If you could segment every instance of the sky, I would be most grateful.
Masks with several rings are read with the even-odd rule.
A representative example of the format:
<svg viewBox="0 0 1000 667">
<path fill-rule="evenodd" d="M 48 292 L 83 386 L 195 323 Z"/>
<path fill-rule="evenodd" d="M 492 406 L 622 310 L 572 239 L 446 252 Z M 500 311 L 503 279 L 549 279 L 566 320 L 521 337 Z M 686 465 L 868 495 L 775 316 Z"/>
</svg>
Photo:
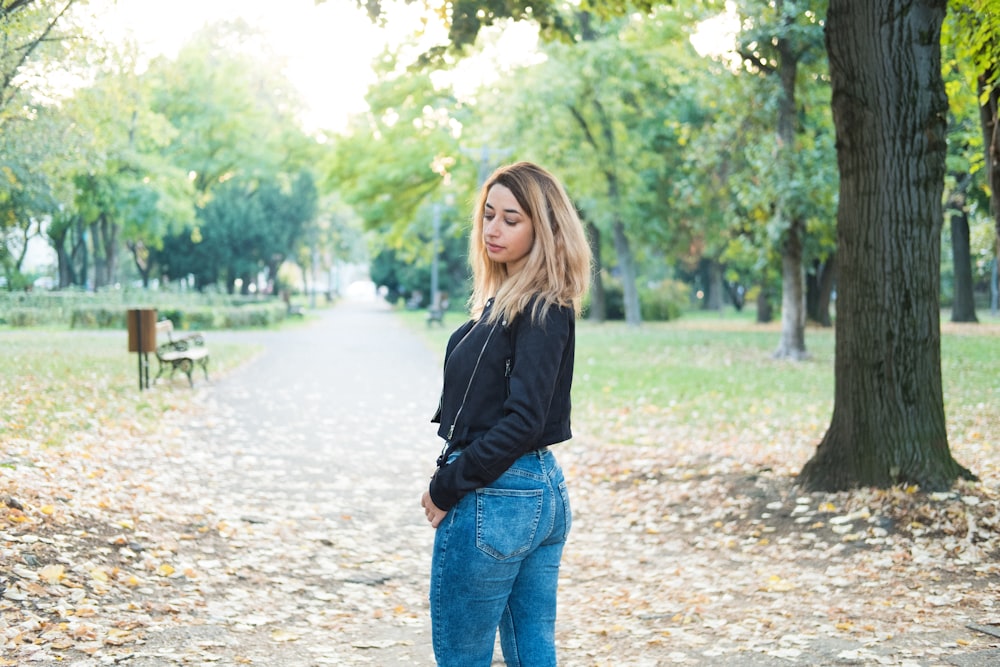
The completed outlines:
<svg viewBox="0 0 1000 667">
<path fill-rule="evenodd" d="M 307 128 L 337 129 L 344 126 L 349 114 L 365 110 L 364 93 L 375 79 L 369 63 L 383 50 L 387 40 L 396 40 L 416 25 L 418 5 L 394 8 L 387 30 L 374 26 L 353 0 L 328 0 L 318 5 L 312 0 L 104 0 L 106 6 L 101 11 L 101 29 L 110 39 L 132 35 L 147 54 L 174 56 L 188 38 L 208 23 L 239 17 L 267 33 L 276 51 L 288 58 L 287 77 L 302 93 L 310 107 L 303 121 Z"/>
<path fill-rule="evenodd" d="M 287 77 L 302 93 L 308 107 L 302 121 L 307 130 L 338 130 L 345 127 L 350 115 L 365 110 L 364 94 L 375 78 L 370 65 L 388 43 L 397 43 L 419 27 L 424 3 L 383 2 L 389 17 L 387 28 L 375 27 L 354 0 L 327 0 L 317 5 L 315 0 L 98 0 L 90 5 L 102 7 L 101 29 L 110 38 L 132 35 L 149 55 L 175 55 L 186 40 L 208 23 L 240 17 L 268 34 L 274 50 L 288 59 Z M 502 34 L 496 35 L 483 59 L 504 65 L 523 64 L 537 59 L 537 29 L 523 22 L 506 27 Z M 463 95 L 463 87 L 471 88 L 496 75 L 497 67 L 473 61 L 463 64 L 451 81 L 457 94 Z M 730 16 L 707 23 L 695 46 L 703 53 L 719 52 L 719 42 L 735 29 Z M 426 36 L 432 43 L 445 40 L 443 26 Z"/>
</svg>

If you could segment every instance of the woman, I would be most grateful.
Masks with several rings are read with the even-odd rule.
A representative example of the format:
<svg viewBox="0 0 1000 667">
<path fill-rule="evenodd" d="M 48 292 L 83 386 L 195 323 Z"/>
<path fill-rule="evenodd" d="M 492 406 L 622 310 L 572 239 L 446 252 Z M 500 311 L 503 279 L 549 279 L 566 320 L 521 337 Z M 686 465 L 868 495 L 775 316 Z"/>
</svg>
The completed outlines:
<svg viewBox="0 0 1000 667">
<path fill-rule="evenodd" d="M 433 645 L 438 667 L 489 667 L 498 626 L 504 658 L 509 667 L 547 667 L 556 664 L 554 636 L 558 571 L 571 517 L 563 473 L 548 446 L 570 439 L 570 400 L 575 344 L 575 320 L 590 277 L 590 251 L 581 222 L 562 185 L 549 172 L 532 163 L 522 162 L 497 169 L 483 186 L 475 207 L 470 242 L 470 261 L 473 271 L 472 318 L 452 335 L 446 349 L 443 392 L 435 420 L 446 443 L 437 470 L 421 500 L 428 520 L 436 530 L 430 588 Z"/>
</svg>

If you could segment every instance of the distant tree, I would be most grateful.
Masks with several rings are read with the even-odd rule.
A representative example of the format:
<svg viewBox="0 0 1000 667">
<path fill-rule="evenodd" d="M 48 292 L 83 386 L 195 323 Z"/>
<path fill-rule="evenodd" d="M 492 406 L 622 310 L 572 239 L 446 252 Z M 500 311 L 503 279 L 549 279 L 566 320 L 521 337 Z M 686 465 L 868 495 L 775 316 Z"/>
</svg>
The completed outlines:
<svg viewBox="0 0 1000 667">
<path fill-rule="evenodd" d="M 78 4 L 84 4 L 87 0 L 4 0 L 0 5 L 0 128 L 4 123 L 15 100 L 28 101 L 31 96 L 26 94 L 34 84 L 43 83 L 45 70 L 53 66 L 59 66 L 60 57 L 69 43 L 81 40 L 82 32 L 67 21 L 71 9 Z M 24 76 L 29 72 L 35 76 Z"/>
<path fill-rule="evenodd" d="M 67 250 L 61 245 L 71 238 L 66 234 L 74 224 L 83 224 L 90 240 L 89 254 L 93 271 L 91 285 L 98 288 L 117 282 L 121 251 L 127 249 L 144 283 L 148 285 L 150 274 L 149 251 L 157 246 L 168 231 L 191 221 L 194 214 L 193 192 L 185 172 L 168 161 L 161 152 L 175 133 L 164 117 L 150 109 L 147 93 L 136 76 L 135 56 L 125 52 L 108 58 L 89 86 L 79 89 L 60 106 L 71 125 L 79 157 L 71 174 L 76 197 L 66 213 L 58 216 L 51 234 L 61 262 L 67 258 Z M 68 276 L 71 270 L 59 271 Z"/>
<path fill-rule="evenodd" d="M 994 262 L 1000 257 L 1000 3 L 996 0 L 951 0 L 949 18 L 948 37 L 960 60 L 971 63 L 979 104 L 979 113 L 987 184 L 990 195 L 990 206 L 996 233 L 994 248 Z M 994 311 L 998 308 L 997 295 L 1000 291 L 1000 278 L 995 270 L 992 280 L 993 304 Z"/>
<path fill-rule="evenodd" d="M 810 3 L 810 11 L 803 11 L 801 3 L 782 0 L 760 2 L 743 0 L 739 5 L 742 16 L 739 53 L 750 68 L 777 81 L 773 88 L 777 98 L 774 127 L 776 135 L 771 158 L 776 167 L 770 173 L 769 186 L 776 196 L 771 203 L 770 226 L 775 227 L 780 250 L 782 283 L 781 336 L 774 354 L 779 358 L 800 359 L 805 357 L 806 288 L 805 277 L 806 229 L 810 195 L 807 179 L 799 168 L 804 103 L 798 99 L 799 89 L 809 65 L 822 64 L 822 24 L 817 3 Z M 817 86 L 819 82 L 815 77 L 810 83 Z"/>
<path fill-rule="evenodd" d="M 314 161 L 314 140 L 304 134 L 296 117 L 303 103 L 283 72 L 284 60 L 268 48 L 261 35 L 241 21 L 210 24 L 183 46 L 175 59 L 157 57 L 142 76 L 143 84 L 150 92 L 150 106 L 164 116 L 176 131 L 161 152 L 171 163 L 188 175 L 202 203 L 210 196 L 212 189 L 230 179 L 281 178 L 289 180 Z"/>
<path fill-rule="evenodd" d="M 304 172 L 286 189 L 274 181 L 261 182 L 231 179 L 216 188 L 214 197 L 198 212 L 198 224 L 165 239 L 162 251 L 155 253 L 155 260 L 172 280 L 194 274 L 197 287 L 202 288 L 216 282 L 223 282 L 227 291 L 247 293 L 256 282 L 258 274 L 263 271 L 271 284 L 277 287 L 278 268 L 286 259 L 293 257 L 307 224 L 315 218 L 317 207 L 317 194 L 311 174 Z"/>
<path fill-rule="evenodd" d="M 0 132 L 0 274 L 6 278 L 8 290 L 21 285 L 28 278 L 21 275 L 30 240 L 44 237 L 43 222 L 58 211 L 61 193 L 53 157 L 64 155 L 60 147 L 60 136 L 64 127 L 57 116 L 49 109 L 40 109 L 32 123 L 19 119 L 7 123 Z"/>
<path fill-rule="evenodd" d="M 24 282 L 21 271 L 29 239 L 43 236 L 43 222 L 59 205 L 61 182 L 49 168 L 55 166 L 49 155 L 64 156 L 58 136 L 62 130 L 52 113 L 44 108 L 37 96 L 51 93 L 46 74 L 54 69 L 66 69 L 71 61 L 66 56 L 74 45 L 82 44 L 81 33 L 69 20 L 70 10 L 83 0 L 19 0 L 0 2 L 0 271 L 7 279 L 8 290 Z"/>
<path fill-rule="evenodd" d="M 420 248 L 412 241 L 421 231 L 415 224 L 419 216 L 428 214 L 432 205 L 446 199 L 444 192 L 461 151 L 456 129 L 461 123 L 454 115 L 463 111 L 449 87 L 436 87 L 429 72 L 407 71 L 398 54 L 389 52 L 383 55 L 377 67 L 378 81 L 370 87 L 366 97 L 369 110 L 355 117 L 345 134 L 337 139 L 325 165 L 325 183 L 328 189 L 339 192 L 345 201 L 356 209 L 368 230 L 378 230 L 385 244 L 411 259 L 428 248 Z"/>
</svg>

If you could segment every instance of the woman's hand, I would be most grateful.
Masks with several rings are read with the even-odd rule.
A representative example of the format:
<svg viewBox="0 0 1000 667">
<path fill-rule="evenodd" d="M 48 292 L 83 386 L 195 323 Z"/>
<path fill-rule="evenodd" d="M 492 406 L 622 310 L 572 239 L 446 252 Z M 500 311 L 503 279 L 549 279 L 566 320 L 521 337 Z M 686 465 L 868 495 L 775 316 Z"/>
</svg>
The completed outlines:
<svg viewBox="0 0 1000 667">
<path fill-rule="evenodd" d="M 430 522 L 431 526 L 436 529 L 447 514 L 447 510 L 441 510 L 435 505 L 430 496 L 429 491 L 425 491 L 422 496 L 421 500 L 421 504 L 424 509 L 426 518 Z"/>
</svg>

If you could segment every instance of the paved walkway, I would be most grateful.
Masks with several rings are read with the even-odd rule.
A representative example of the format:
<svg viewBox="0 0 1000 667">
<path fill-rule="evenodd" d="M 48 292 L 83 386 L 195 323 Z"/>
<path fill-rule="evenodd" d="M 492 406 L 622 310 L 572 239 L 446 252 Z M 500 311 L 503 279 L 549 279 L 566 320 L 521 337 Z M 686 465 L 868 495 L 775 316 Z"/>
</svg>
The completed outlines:
<svg viewBox="0 0 1000 667">
<path fill-rule="evenodd" d="M 189 499 L 186 512 L 211 516 L 220 537 L 214 542 L 198 541 L 204 553 L 196 564 L 204 574 L 199 592 L 207 609 L 184 628 L 151 636 L 147 665 L 209 660 L 214 664 L 238 664 L 243 659 L 266 665 L 433 665 L 425 598 L 432 536 L 418 504 L 438 451 L 439 441 L 429 419 L 435 409 L 440 385 L 439 355 L 402 327 L 382 301 L 344 301 L 319 314 L 319 322 L 280 331 L 215 334 L 212 339 L 262 344 L 263 356 L 199 391 L 206 407 L 195 424 L 184 429 L 185 455 L 198 500 Z"/>
</svg>

